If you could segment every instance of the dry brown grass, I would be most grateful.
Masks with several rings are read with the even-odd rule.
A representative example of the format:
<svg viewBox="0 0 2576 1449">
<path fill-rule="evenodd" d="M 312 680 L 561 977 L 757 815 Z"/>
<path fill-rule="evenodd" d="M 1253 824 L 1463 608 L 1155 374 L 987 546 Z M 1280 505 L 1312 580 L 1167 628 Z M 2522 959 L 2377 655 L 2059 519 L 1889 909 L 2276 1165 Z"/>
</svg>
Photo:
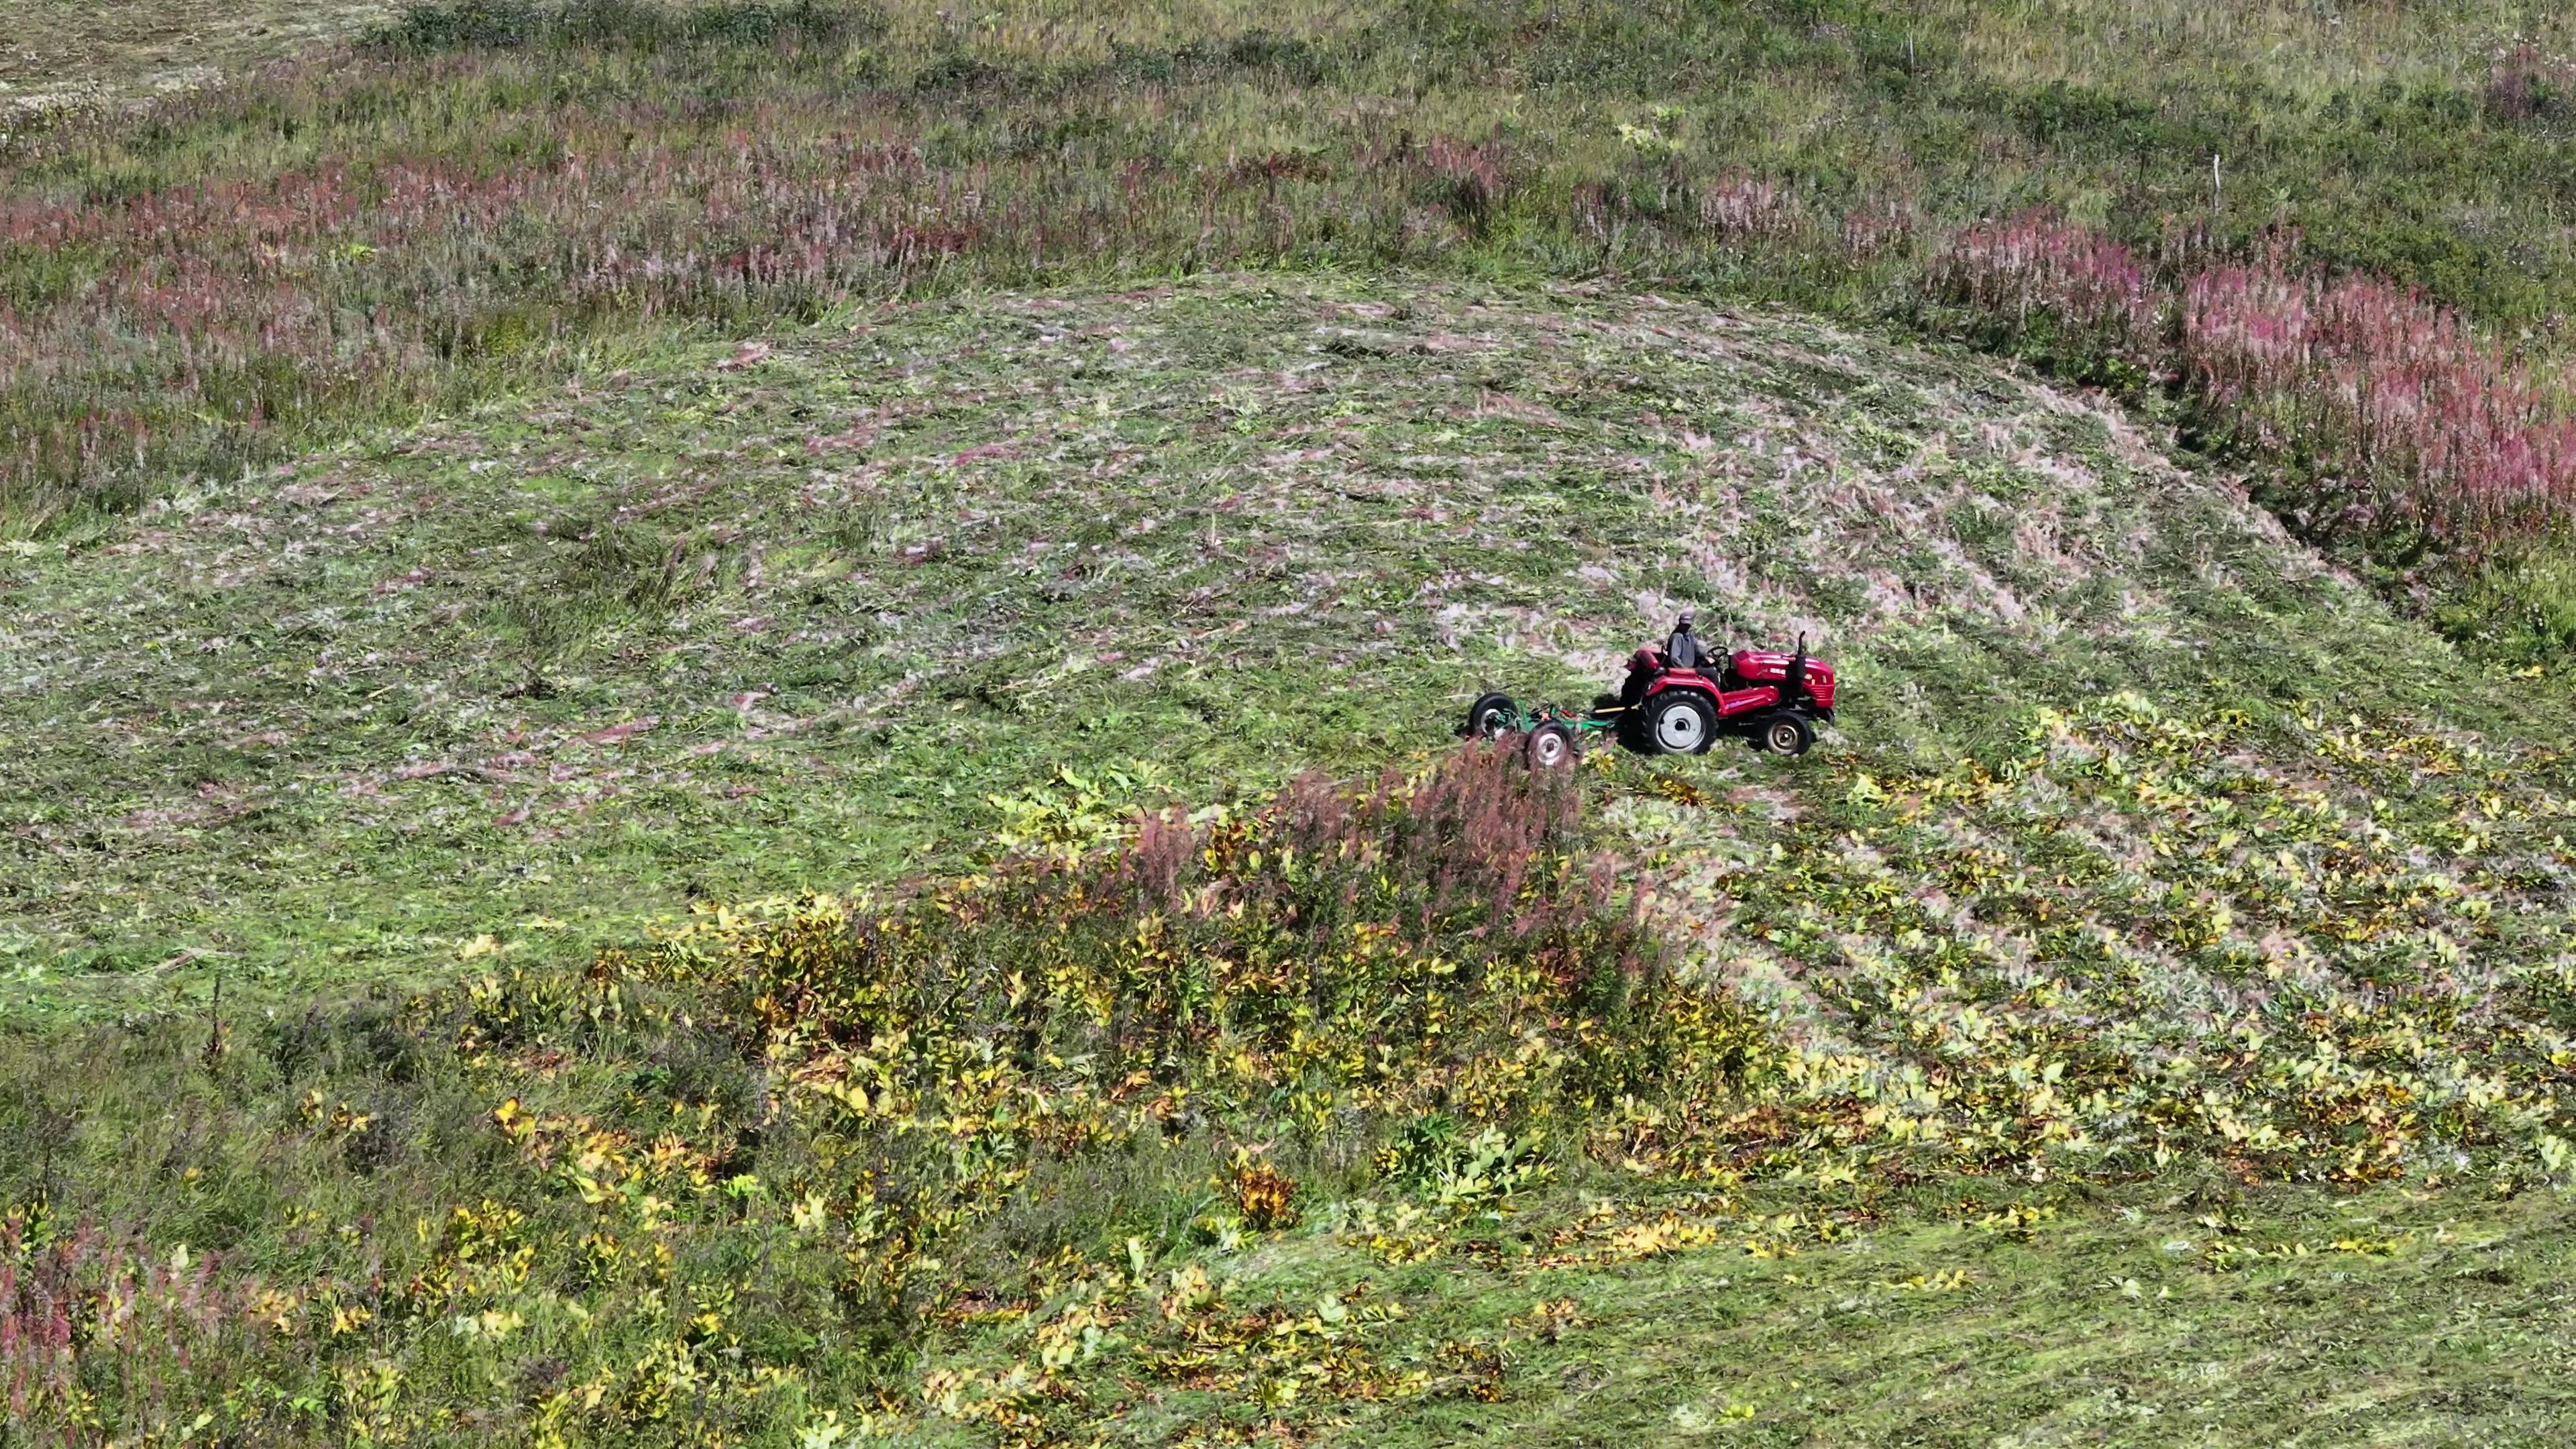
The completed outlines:
<svg viewBox="0 0 2576 1449">
<path fill-rule="evenodd" d="M 149 5 L 123 0 L 15 0 L 0 9 L 0 103 L 82 92 L 128 95 L 183 87 L 346 34 L 390 15 L 395 7 L 366 0 L 157 0 Z"/>
</svg>

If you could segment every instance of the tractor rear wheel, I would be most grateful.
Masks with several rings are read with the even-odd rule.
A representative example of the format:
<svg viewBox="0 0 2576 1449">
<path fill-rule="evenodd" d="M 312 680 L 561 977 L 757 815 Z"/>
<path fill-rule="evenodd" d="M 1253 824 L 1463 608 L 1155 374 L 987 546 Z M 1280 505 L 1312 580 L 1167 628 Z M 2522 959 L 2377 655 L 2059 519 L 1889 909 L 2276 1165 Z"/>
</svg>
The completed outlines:
<svg viewBox="0 0 2576 1449">
<path fill-rule="evenodd" d="M 1509 695 L 1498 692 L 1489 692 L 1478 697 L 1470 707 L 1466 715 L 1463 733 L 1471 739 L 1491 739 L 1520 728 L 1520 714 L 1515 701 Z"/>
<path fill-rule="evenodd" d="M 1523 751 L 1526 763 L 1533 772 L 1545 772 L 1568 767 L 1574 763 L 1578 754 L 1578 745 L 1573 731 L 1561 723 L 1550 723 L 1539 726 L 1525 737 Z"/>
<path fill-rule="evenodd" d="M 1774 753 L 1792 756 L 1802 755 L 1814 743 L 1814 730 L 1803 717 L 1793 714 L 1776 714 L 1762 721 L 1755 734 L 1755 742 L 1758 748 Z"/>
<path fill-rule="evenodd" d="M 1646 736 L 1655 754 L 1704 754 L 1709 750 L 1715 734 L 1715 715 L 1705 700 L 1693 691 L 1675 690 L 1650 699 L 1647 705 Z"/>
</svg>

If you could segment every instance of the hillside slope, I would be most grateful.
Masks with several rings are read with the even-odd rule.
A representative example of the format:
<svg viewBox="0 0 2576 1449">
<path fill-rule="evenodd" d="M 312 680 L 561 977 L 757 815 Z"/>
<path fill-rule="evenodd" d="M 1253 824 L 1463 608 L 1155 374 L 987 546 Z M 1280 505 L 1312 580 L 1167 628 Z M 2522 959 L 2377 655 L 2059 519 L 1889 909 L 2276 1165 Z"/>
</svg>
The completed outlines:
<svg viewBox="0 0 2576 1449">
<path fill-rule="evenodd" d="M 836 317 L 810 329 L 600 360 L 547 393 L 389 434 L 0 558 L 0 743 L 11 1013 L 75 1018 L 0 1051 L 1 1322 L 10 1390 L 96 1439 L 176 1444 L 210 1423 L 246 1442 L 1207 1443 L 2561 1443 L 2567 1061 L 2576 1060 L 2563 683 L 2476 672 L 2098 402 L 1992 366 L 1787 317 L 1620 296 L 1223 276 L 1128 292 L 973 299 Z M 1567 798 L 1449 745 L 1458 707 L 1489 682 L 1579 701 L 1684 605 L 1714 634 L 1809 641 L 1844 669 L 1843 726 L 1804 759 L 1590 757 Z M 880 915 L 778 896 L 909 879 L 925 893 Z M 105 1302 L 136 1305 L 151 1334 L 68 1326 Z M 1201 806 L 1118 844 L 1135 805 Z"/>
<path fill-rule="evenodd" d="M 406 431 L 151 507 L 129 522 L 0 555 L 0 735 L 14 883 L 0 925 L 17 1001 L 129 1006 L 214 972 L 315 983 L 444 972 L 460 951 L 581 949 L 690 898 L 849 884 L 967 858 L 1001 819 L 987 797 L 1054 788 L 1069 769 L 1118 799 L 1259 789 L 1312 765 L 1349 773 L 1437 748 L 1465 697 L 1494 682 L 1583 700 L 1679 607 L 1698 606 L 1708 634 L 1810 643 L 1843 664 L 1852 701 L 1841 749 L 1946 754 L 2016 738 L 2029 708 L 2131 688 L 2170 702 L 2415 704 L 2442 710 L 2461 670 L 2207 476 L 2173 469 L 2112 410 L 1963 357 L 1913 351 L 1796 319 L 1560 292 L 1529 295 L 1231 278 L 1130 293 L 924 304 L 754 340 L 599 361 L 544 395 Z M 1785 772 L 1726 754 L 1701 767 L 1731 777 Z"/>
</svg>

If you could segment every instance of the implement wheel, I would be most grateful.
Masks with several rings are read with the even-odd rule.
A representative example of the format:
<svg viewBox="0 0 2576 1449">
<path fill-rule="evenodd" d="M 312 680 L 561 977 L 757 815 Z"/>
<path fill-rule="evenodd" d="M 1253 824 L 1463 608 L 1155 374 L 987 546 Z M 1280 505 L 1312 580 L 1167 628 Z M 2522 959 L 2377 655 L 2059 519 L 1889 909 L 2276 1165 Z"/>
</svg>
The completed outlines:
<svg viewBox="0 0 2576 1449">
<path fill-rule="evenodd" d="M 1492 739 L 1517 729 L 1520 723 L 1520 714 L 1515 701 L 1509 695 L 1498 692 L 1489 692 L 1478 697 L 1467 712 L 1462 733 L 1471 739 Z"/>
<path fill-rule="evenodd" d="M 1539 726 L 1525 737 L 1523 751 L 1526 763 L 1533 772 L 1546 772 L 1570 767 L 1577 759 L 1579 748 L 1573 731 L 1561 723 L 1550 723 Z"/>
</svg>

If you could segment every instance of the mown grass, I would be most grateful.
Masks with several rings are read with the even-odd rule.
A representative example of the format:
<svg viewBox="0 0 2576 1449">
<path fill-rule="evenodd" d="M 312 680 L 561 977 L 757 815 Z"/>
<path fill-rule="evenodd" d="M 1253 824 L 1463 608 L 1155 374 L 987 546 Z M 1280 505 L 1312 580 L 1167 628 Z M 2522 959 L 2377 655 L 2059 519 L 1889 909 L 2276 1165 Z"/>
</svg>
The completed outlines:
<svg viewBox="0 0 2576 1449">
<path fill-rule="evenodd" d="M 1848 727 L 1868 747 L 1935 754 L 2012 747 L 2032 707 L 2130 687 L 2187 699 L 2224 672 L 2229 696 L 2279 708 L 2340 699 L 2546 731 L 2554 679 L 2496 692 L 2302 554 L 2221 484 L 2164 466 L 2114 412 L 1986 369 L 1798 321 L 1569 295 L 1468 297 L 1416 284 L 1295 286 L 1235 277 L 1153 292 L 901 307 L 756 341 L 597 360 L 560 390 L 168 500 L 121 524 L 0 554 L 9 612 L 0 693 L 12 883 L 2 928 L 17 1009 L 129 1010 L 231 989 L 312 989 L 451 968 L 466 951 L 582 954 L 689 900 L 832 888 L 967 863 L 1006 815 L 991 803 L 1085 778 L 1108 805 L 1263 789 L 1312 764 L 1358 769 L 1419 757 L 1489 683 L 1588 701 L 1637 641 L 1695 603 L 1707 628 L 1740 639 L 1810 635 L 1872 702 Z M 1707 763 L 1729 782 L 1777 773 L 1729 753 Z"/>
<path fill-rule="evenodd" d="M 2562 682 L 2469 667 L 2313 558 L 2224 480 L 2175 468 L 2101 400 L 1806 321 L 1600 295 L 1218 277 L 1169 288 L 879 308 L 749 340 L 600 360 L 563 390 L 372 440 L 8 555 L 9 632 L 13 1010 L 55 1025 L 14 1039 L 1 1140 L 22 1417 L 75 1440 L 976 1443 L 1675 1439 L 2163 1442 L 2175 1421 L 2216 1442 L 2270 1443 L 2398 1415 L 2418 1439 L 2547 1443 L 2562 1411 L 2520 1368 L 2554 1341 L 2559 1259 L 2539 1247 L 2568 1150 L 2552 1087 L 2567 1017 Z M 1812 756 L 1589 764 L 1584 830 L 1547 836 L 1504 906 L 1488 856 L 1312 871 L 1313 785 L 1259 838 L 1224 834 L 1298 771 L 1428 765 L 1464 698 L 1490 682 L 1580 701 L 1679 605 L 1727 637 L 1814 636 L 1862 707 Z M 884 936 L 878 909 L 750 899 L 927 874 L 914 928 Z M 1711 1038 L 1640 1029 L 1659 992 L 1731 1027 Z M 1105 860 L 1142 805 L 1213 808 Z M 2328 1328 L 2361 1312 L 2422 1327 L 2438 1351 Z"/>
<path fill-rule="evenodd" d="M 320 4 L 291 4 L 284 0 L 175 0 L 148 6 L 101 3 L 97 0 L 21 0 L 0 17 L 0 130 L 17 130 L 27 114 L 85 110 L 226 80 L 307 46 L 343 42 L 392 17 L 398 7 L 359 0 Z"/>
</svg>

